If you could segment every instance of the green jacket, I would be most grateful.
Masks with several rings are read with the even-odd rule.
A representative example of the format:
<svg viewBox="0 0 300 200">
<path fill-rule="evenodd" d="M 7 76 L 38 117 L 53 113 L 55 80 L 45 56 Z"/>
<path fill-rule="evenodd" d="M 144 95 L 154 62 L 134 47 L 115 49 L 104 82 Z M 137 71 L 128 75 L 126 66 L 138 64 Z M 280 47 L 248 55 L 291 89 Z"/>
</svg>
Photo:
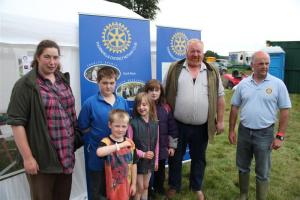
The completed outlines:
<svg viewBox="0 0 300 200">
<path fill-rule="evenodd" d="M 11 125 L 17 126 L 21 125 L 25 128 L 28 141 L 31 150 L 34 157 L 38 163 L 40 172 L 45 173 L 62 173 L 63 169 L 60 163 L 55 149 L 51 142 L 50 136 L 49 136 L 46 117 L 46 112 L 42 100 L 39 87 L 36 83 L 37 75 L 37 69 L 35 68 L 16 82 L 12 91 L 10 101 L 7 112 L 8 116 L 8 124 Z M 69 82 L 65 76 L 60 72 L 62 78 L 65 83 L 69 84 Z"/>
<path fill-rule="evenodd" d="M 208 133 L 209 141 L 212 142 L 216 133 L 216 118 L 217 112 L 218 92 L 219 78 L 218 71 L 212 66 L 205 62 L 204 62 L 207 67 L 208 92 L 208 99 L 209 103 L 208 114 Z M 165 90 L 167 102 L 171 105 L 171 106 L 174 111 L 177 92 L 178 80 L 181 70 L 182 70 L 185 59 L 183 59 L 176 62 L 172 63 L 168 71 L 166 82 Z"/>
</svg>

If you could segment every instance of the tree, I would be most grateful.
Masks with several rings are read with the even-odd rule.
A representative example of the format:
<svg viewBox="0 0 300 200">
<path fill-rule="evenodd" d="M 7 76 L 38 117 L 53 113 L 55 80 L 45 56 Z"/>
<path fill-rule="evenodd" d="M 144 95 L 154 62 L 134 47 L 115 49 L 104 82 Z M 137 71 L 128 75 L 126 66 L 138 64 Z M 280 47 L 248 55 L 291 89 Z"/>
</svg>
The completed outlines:
<svg viewBox="0 0 300 200">
<path fill-rule="evenodd" d="M 220 56 L 218 54 L 210 50 L 207 50 L 205 53 L 205 57 L 213 57 L 217 58 Z"/>
<path fill-rule="evenodd" d="M 159 7 L 157 5 L 159 1 L 160 0 L 108 0 L 106 1 L 117 3 L 122 5 L 135 12 L 143 17 L 147 19 L 154 20 L 158 11 L 160 11 Z"/>
</svg>

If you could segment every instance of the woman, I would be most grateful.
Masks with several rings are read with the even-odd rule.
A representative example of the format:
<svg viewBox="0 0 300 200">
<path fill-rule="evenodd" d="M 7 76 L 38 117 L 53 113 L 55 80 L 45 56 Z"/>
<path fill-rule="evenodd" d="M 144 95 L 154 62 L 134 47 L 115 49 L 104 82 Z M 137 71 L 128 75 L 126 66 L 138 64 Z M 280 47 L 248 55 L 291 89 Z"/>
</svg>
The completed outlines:
<svg viewBox="0 0 300 200">
<path fill-rule="evenodd" d="M 55 199 L 68 200 L 71 192 L 72 174 L 75 162 L 74 150 L 75 152 L 74 139 L 76 122 L 75 101 L 67 78 L 64 74 L 60 72 L 60 48 L 54 41 L 48 40 L 43 40 L 38 45 L 31 66 L 33 69 L 15 83 L 12 93 L 8 109 L 8 123 L 12 126 L 15 142 L 22 157 L 25 171 L 30 188 L 32 199 Z"/>
</svg>

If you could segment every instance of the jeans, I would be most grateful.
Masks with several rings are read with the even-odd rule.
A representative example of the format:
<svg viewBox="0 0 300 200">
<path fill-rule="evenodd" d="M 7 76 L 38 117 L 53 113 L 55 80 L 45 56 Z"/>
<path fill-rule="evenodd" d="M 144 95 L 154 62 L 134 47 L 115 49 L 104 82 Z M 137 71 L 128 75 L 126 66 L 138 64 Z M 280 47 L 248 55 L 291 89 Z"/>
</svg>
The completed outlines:
<svg viewBox="0 0 300 200">
<path fill-rule="evenodd" d="M 177 121 L 178 128 L 179 132 L 178 143 L 177 148 L 173 157 L 169 157 L 169 185 L 171 189 L 175 189 L 179 192 L 181 188 L 182 174 L 182 160 L 185 153 L 187 145 L 189 145 L 189 150 L 191 161 L 190 175 L 189 179 L 190 183 L 190 187 L 193 191 L 197 191 L 201 190 L 203 181 L 206 163 L 206 152 L 208 141 L 207 123 L 200 125 L 190 125 L 182 123 Z"/>
<path fill-rule="evenodd" d="M 251 129 L 244 127 L 240 122 L 238 130 L 238 140 L 237 144 L 236 163 L 238 168 L 241 173 L 249 173 L 250 171 L 251 162 L 254 155 L 255 161 L 255 167 L 256 179 L 260 181 L 268 181 L 269 177 L 269 174 L 271 166 L 271 152 L 272 150 L 271 145 L 274 137 L 273 134 L 274 128 L 274 124 L 266 128 L 260 129 Z"/>
</svg>

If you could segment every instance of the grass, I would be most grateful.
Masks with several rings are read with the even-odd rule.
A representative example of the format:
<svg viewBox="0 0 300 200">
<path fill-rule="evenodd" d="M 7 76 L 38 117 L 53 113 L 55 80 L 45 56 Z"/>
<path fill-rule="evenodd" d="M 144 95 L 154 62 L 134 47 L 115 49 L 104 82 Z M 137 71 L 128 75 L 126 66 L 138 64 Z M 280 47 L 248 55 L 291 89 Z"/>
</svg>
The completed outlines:
<svg viewBox="0 0 300 200">
<path fill-rule="evenodd" d="M 272 152 L 272 166 L 269 191 L 268 196 L 268 200 L 300 200 L 300 136 L 299 132 L 300 128 L 300 94 L 291 94 L 292 108 L 290 111 L 290 116 L 288 128 L 286 134 L 286 139 L 282 147 L 278 150 Z M 236 146 L 229 144 L 227 136 L 228 132 L 228 118 L 230 110 L 230 100 L 232 95 L 232 91 L 226 89 L 226 100 L 225 123 L 225 131 L 222 135 L 216 136 L 214 144 L 209 144 L 207 151 L 207 163 L 203 190 L 207 200 L 234 200 L 239 194 L 237 169 L 235 163 Z M 193 193 L 189 191 L 188 186 L 189 170 L 190 164 L 188 163 L 183 166 L 183 187 L 181 192 L 176 196 L 175 200 L 191 200 L 196 198 Z M 249 200 L 255 200 L 255 184 L 254 161 L 253 161 L 251 169 L 251 174 L 249 196 Z M 161 195 L 157 199 L 164 199 Z"/>
</svg>

